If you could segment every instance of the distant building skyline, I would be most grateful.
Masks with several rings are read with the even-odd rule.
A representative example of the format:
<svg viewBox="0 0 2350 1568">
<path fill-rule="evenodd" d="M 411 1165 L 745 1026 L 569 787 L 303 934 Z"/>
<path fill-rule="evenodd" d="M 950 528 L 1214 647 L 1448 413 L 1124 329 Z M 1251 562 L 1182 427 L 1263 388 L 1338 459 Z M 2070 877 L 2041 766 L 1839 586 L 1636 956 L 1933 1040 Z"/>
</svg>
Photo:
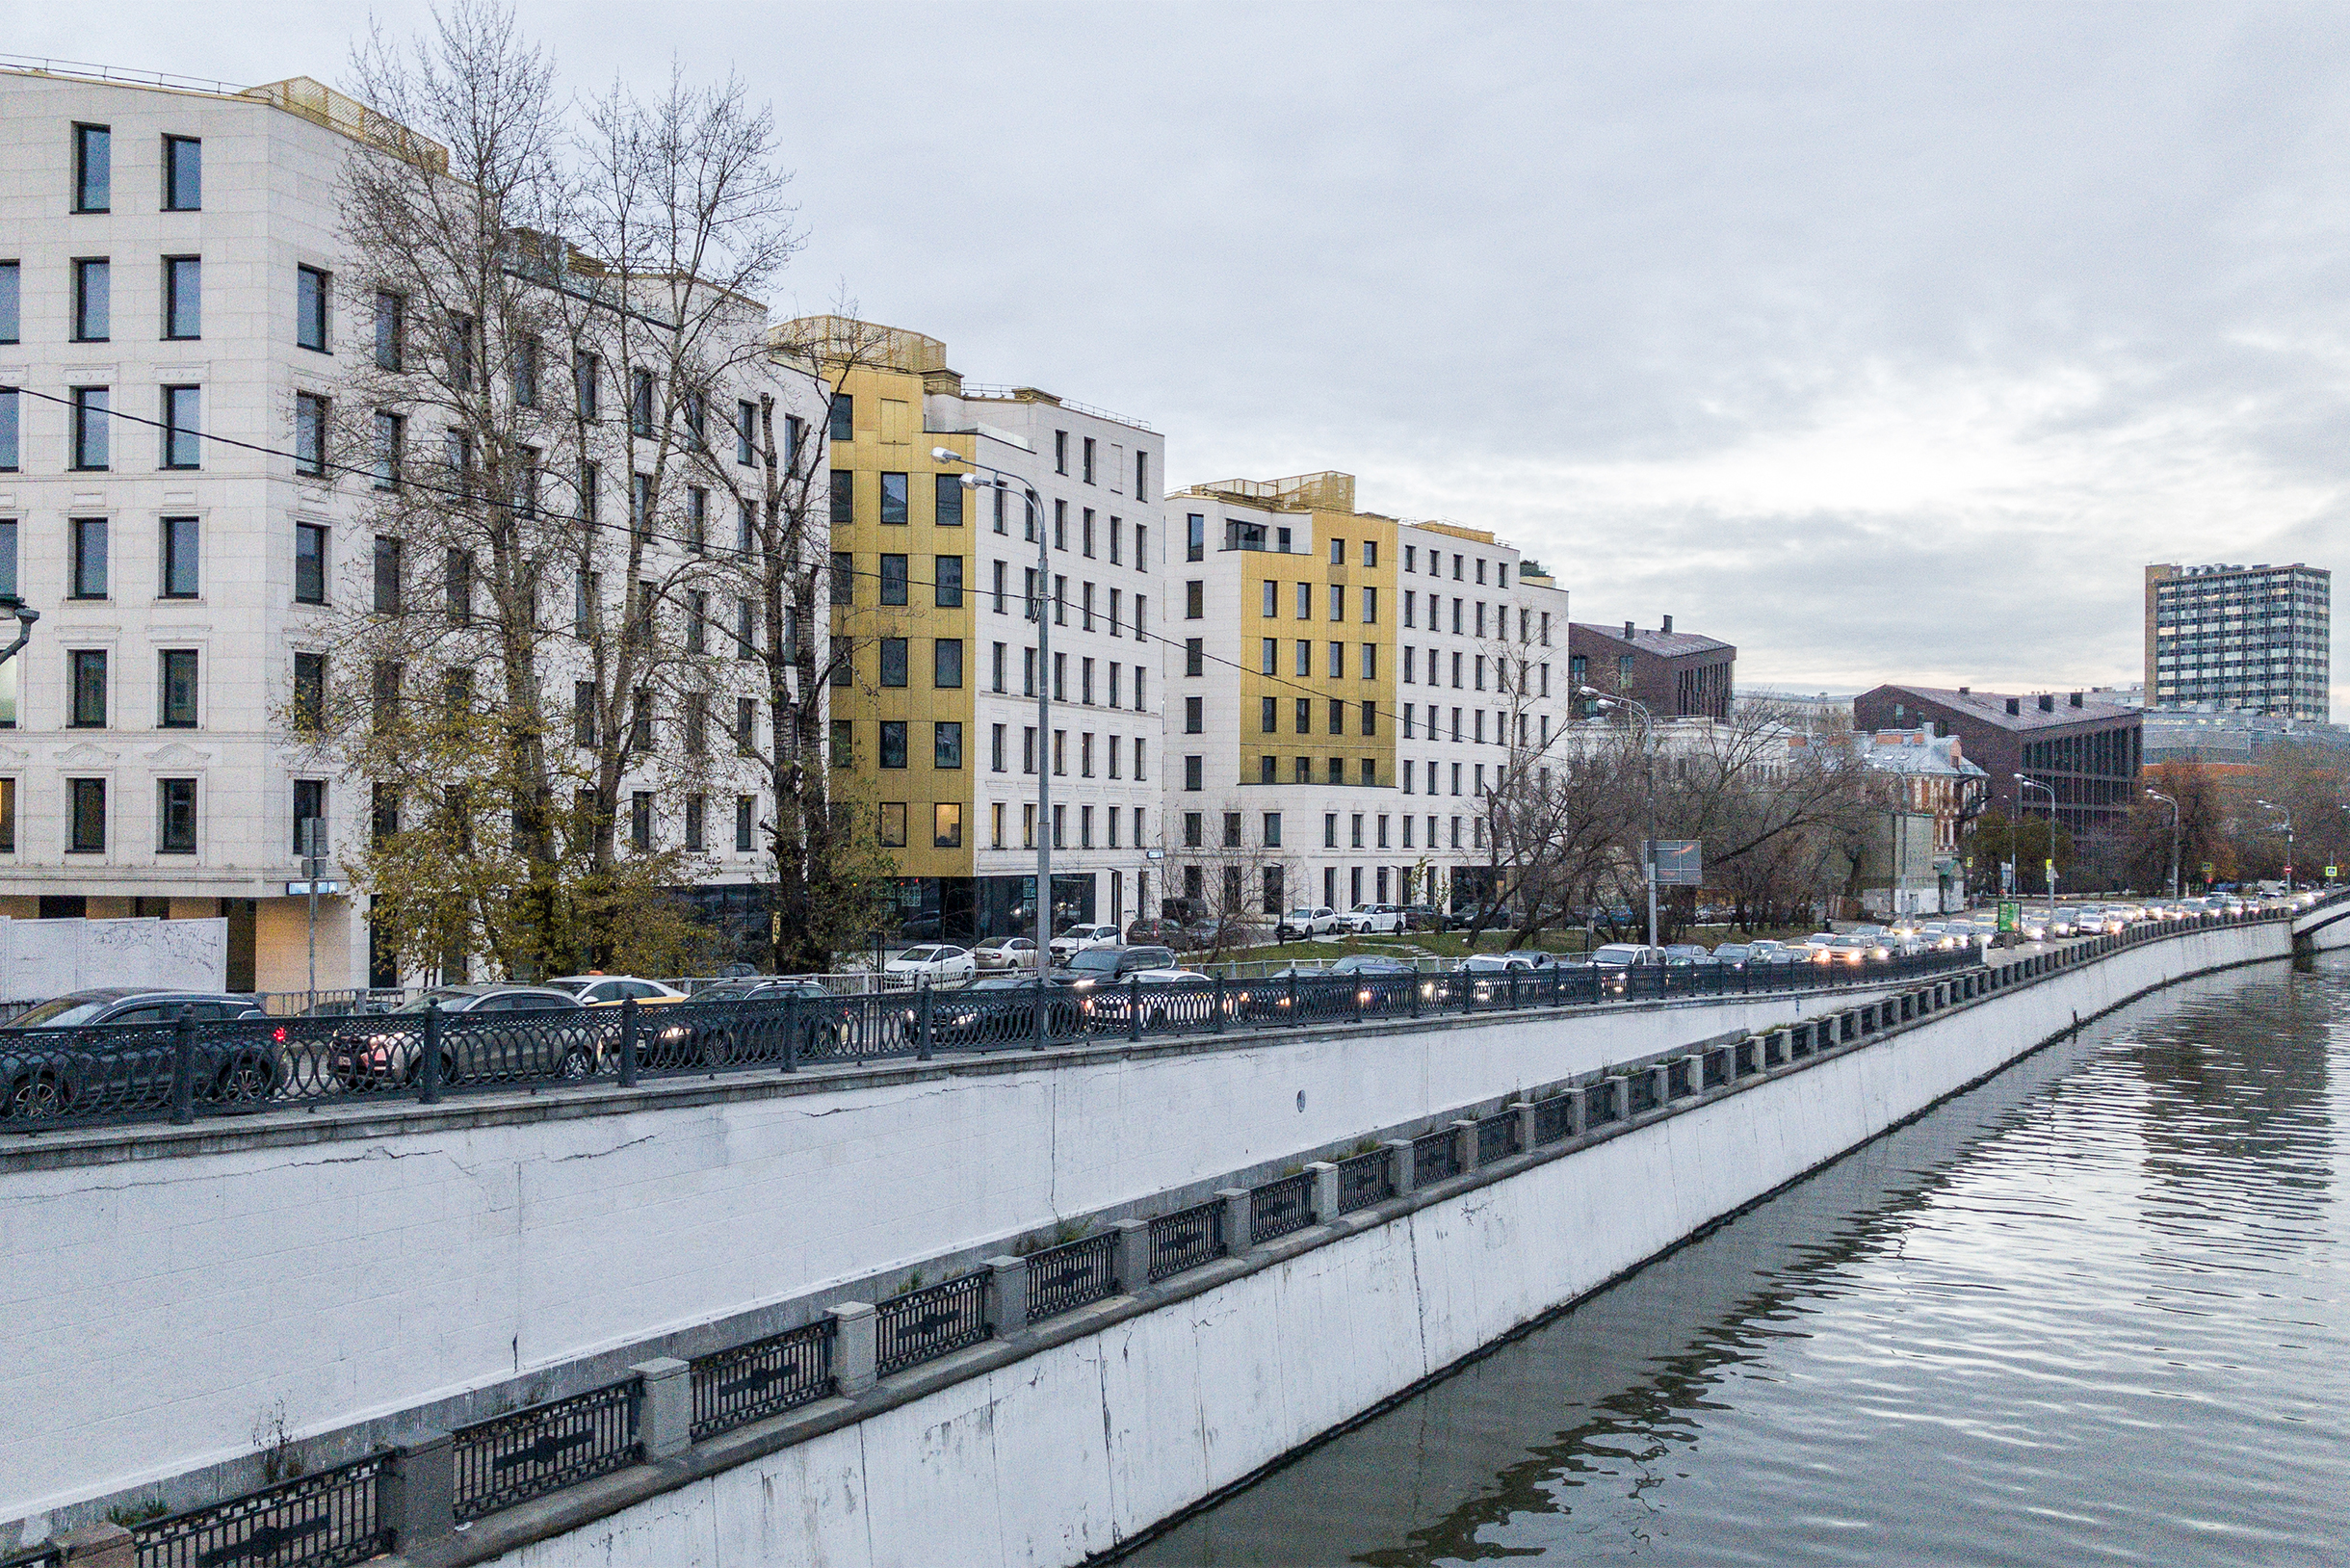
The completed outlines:
<svg viewBox="0 0 2350 1568">
<path fill-rule="evenodd" d="M 2323 723 L 2330 719 L 2330 570 L 2298 563 L 2251 565 L 2152 563 L 2144 568 L 2144 683 L 2149 708 L 2189 708 L 2201 705 Z"/>
</svg>

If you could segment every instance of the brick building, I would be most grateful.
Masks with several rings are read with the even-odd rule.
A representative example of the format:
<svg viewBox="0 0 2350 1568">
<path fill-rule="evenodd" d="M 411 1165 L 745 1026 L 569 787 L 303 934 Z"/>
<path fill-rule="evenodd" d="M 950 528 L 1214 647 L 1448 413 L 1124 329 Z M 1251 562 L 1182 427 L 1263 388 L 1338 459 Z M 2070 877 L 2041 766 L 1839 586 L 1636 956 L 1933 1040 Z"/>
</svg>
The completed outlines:
<svg viewBox="0 0 2350 1568">
<path fill-rule="evenodd" d="M 1736 648 L 1732 644 L 1697 634 L 1675 632 L 1669 614 L 1658 629 L 1641 630 L 1629 620 L 1618 626 L 1571 622 L 1569 636 L 1570 690 L 1586 684 L 1606 693 L 1627 695 L 1646 705 L 1658 719 L 1706 717 L 1725 720 L 1730 717 Z"/>
<path fill-rule="evenodd" d="M 1872 732 L 1936 726 L 1936 734 L 1958 737 L 1964 753 L 1987 772 L 1991 802 L 2008 816 L 2049 810 L 2049 796 L 2034 787 L 2027 801 L 2015 776 L 2019 771 L 2054 792 L 2056 820 L 2076 837 L 2119 829 L 2135 800 L 2142 755 L 2142 712 L 2080 692 L 2018 695 L 1886 684 L 1862 694 L 1852 704 L 1855 729 Z"/>
</svg>

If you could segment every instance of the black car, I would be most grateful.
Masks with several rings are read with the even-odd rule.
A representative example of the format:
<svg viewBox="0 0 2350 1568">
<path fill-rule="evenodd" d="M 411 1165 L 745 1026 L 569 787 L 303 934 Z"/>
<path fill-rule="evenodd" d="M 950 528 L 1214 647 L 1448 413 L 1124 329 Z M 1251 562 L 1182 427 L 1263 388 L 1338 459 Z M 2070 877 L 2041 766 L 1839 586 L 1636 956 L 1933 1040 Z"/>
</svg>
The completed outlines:
<svg viewBox="0 0 2350 1568">
<path fill-rule="evenodd" d="M 574 995 L 551 987 L 480 982 L 433 988 L 386 1013 L 353 1019 L 350 1030 L 336 1034 L 329 1056 L 329 1074 L 346 1093 L 416 1084 L 422 1074 L 425 1014 L 440 1013 L 440 1075 L 443 1083 L 517 1078 L 586 1079 L 602 1070 L 618 1023 L 617 1009 L 585 1007 Z"/>
<path fill-rule="evenodd" d="M 932 993 L 931 1030 L 935 1046 L 971 1049 L 1035 1038 L 1040 986 L 1033 973 L 988 974 Z M 1078 1033 L 1084 1018 L 1081 1006 L 1062 984 L 1049 982 L 1043 986 L 1043 1016 L 1048 1038 L 1068 1038 Z"/>
<path fill-rule="evenodd" d="M 1175 968 L 1175 956 L 1169 947 L 1136 945 L 1086 949 L 1074 954 L 1066 964 L 1049 971 L 1048 980 L 1080 990 L 1115 983 L 1138 970 Z"/>
<path fill-rule="evenodd" d="M 77 991 L 37 1005 L 0 1028 L 0 1118 L 40 1119 L 170 1100 L 174 1074 L 175 1027 L 182 1017 L 196 1023 L 266 1016 L 250 996 L 136 987 L 100 987 Z M 194 1097 L 210 1102 L 264 1102 L 275 1095 L 284 1082 L 284 1067 L 274 1044 L 259 1037 L 227 1042 L 199 1037 L 194 1078 Z"/>
<path fill-rule="evenodd" d="M 643 1019 L 650 1054 L 649 1064 L 659 1066 L 718 1066 L 736 1061 L 775 1061 L 785 1058 L 787 1032 L 800 1058 L 828 1055 L 843 1043 L 852 1024 L 849 1012 L 822 984 L 813 980 L 755 977 L 706 982 L 689 1001 Z M 745 1006 L 710 1006 L 706 1004 L 750 1004 Z M 788 1000 L 807 1004 L 798 1007 L 783 1006 Z"/>
</svg>

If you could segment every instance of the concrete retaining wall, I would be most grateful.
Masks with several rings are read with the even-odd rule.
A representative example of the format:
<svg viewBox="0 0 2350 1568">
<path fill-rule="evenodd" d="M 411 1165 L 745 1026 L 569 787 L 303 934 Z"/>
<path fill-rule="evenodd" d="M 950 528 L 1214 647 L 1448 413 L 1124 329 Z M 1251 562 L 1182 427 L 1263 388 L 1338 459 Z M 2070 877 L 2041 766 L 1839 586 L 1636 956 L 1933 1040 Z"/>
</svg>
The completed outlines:
<svg viewBox="0 0 2350 1568">
<path fill-rule="evenodd" d="M 444 1424 L 607 1379 L 647 1353 L 690 1354 L 786 1297 L 871 1295 L 874 1280 L 981 1255 L 1064 1215 L 1143 1203 L 1431 1114 L 1733 1030 L 1766 1028 L 1880 994 L 1849 991 L 1301 1031 L 1289 1036 L 1152 1042 L 841 1071 L 484 1098 L 28 1137 L 0 1141 L 0 1521 L 25 1519 L 36 1540 L 59 1510 L 129 1492 L 175 1506 L 260 1485 L 262 1442 L 328 1432 L 351 1444 L 424 1405 Z"/>
<path fill-rule="evenodd" d="M 2285 931 L 2213 930 L 2130 950 L 1960 1011 L 1266 1266 L 1174 1303 L 618 1510 L 596 1522 L 499 1555 L 500 1568 L 755 1568 L 803 1563 L 838 1568 L 924 1568 L 941 1562 L 1030 1568 L 1075 1563 L 1122 1541 L 1911 1115 L 2083 1020 L 2173 979 L 2285 952 Z"/>
</svg>

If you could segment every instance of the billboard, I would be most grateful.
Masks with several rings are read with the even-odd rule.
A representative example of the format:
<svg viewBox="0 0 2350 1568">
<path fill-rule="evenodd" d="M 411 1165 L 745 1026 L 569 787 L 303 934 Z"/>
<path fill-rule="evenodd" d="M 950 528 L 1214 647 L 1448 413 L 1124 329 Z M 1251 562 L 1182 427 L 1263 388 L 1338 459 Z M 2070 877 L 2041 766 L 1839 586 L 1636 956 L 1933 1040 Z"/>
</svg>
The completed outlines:
<svg viewBox="0 0 2350 1568">
<path fill-rule="evenodd" d="M 1657 886 L 1703 887 L 1702 865 L 1702 841 L 1653 841 L 1649 846 Z"/>
</svg>

